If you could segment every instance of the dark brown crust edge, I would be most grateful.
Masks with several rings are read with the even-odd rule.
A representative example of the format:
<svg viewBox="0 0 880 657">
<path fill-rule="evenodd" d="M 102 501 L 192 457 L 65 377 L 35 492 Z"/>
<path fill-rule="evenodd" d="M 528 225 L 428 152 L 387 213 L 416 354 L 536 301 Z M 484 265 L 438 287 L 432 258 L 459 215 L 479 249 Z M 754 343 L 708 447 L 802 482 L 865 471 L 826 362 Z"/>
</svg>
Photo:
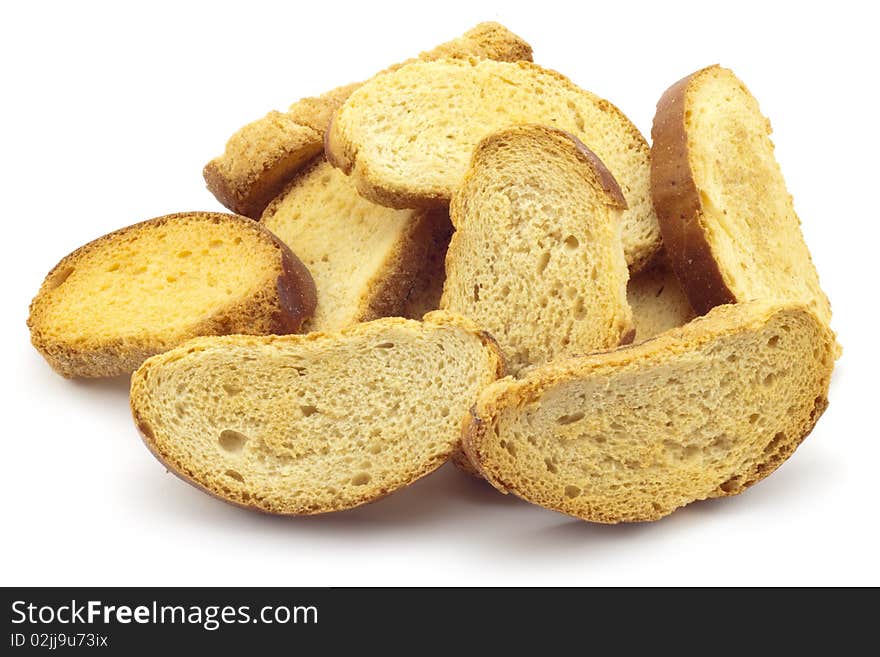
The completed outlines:
<svg viewBox="0 0 880 657">
<path fill-rule="evenodd" d="M 435 237 L 444 221 L 448 223 L 448 213 L 444 211 L 417 211 L 411 219 L 405 235 L 395 252 L 389 259 L 385 273 L 381 276 L 374 277 L 372 290 L 361 312 L 360 322 L 387 316 L 400 316 L 405 312 L 406 304 L 414 289 L 418 289 L 426 286 L 428 277 L 433 273 L 430 269 L 432 250 L 436 245 Z"/>
<path fill-rule="evenodd" d="M 555 128 L 546 128 L 550 130 L 555 131 L 571 140 L 587 165 L 591 168 L 597 180 L 611 201 L 618 207 L 623 210 L 628 208 L 627 202 L 619 185 L 612 173 L 596 154 L 574 134 Z"/>
<path fill-rule="evenodd" d="M 148 224 L 161 224 L 181 218 L 237 223 L 269 240 L 279 251 L 281 270 L 272 291 L 277 300 L 275 314 L 269 319 L 264 312 L 262 317 L 269 320 L 269 332 L 282 334 L 300 331 L 304 323 L 313 315 L 316 304 L 315 284 L 306 267 L 287 246 L 268 230 L 248 218 L 233 214 L 195 211 L 171 214 L 147 220 L 116 230 L 97 238 L 74 250 L 59 261 L 46 276 L 31 304 L 27 324 L 30 331 L 32 344 L 56 372 L 68 378 L 83 377 L 105 377 L 129 374 L 139 366 L 146 358 L 167 348 L 156 345 L 143 345 L 120 352 L 113 344 L 99 345 L 86 351 L 46 339 L 35 322 L 37 304 L 54 273 L 62 269 L 81 254 L 100 247 L 103 243 Z M 205 329 L 205 335 L 241 331 L 241 319 L 254 310 L 245 299 L 244 305 L 223 309 L 207 321 L 197 325 Z"/>
<path fill-rule="evenodd" d="M 222 173 L 214 160 L 204 166 L 203 175 L 207 188 L 223 206 L 240 215 L 255 220 L 259 219 L 265 209 L 292 178 L 316 155 L 321 152 L 322 146 L 319 138 L 314 143 L 289 152 L 278 158 L 267 163 L 263 170 L 252 183 L 236 185 L 234 181 Z"/>
<path fill-rule="evenodd" d="M 279 311 L 276 323 L 279 327 L 278 334 L 301 332 L 304 323 L 314 315 L 317 303 L 317 295 L 316 286 L 308 269 L 286 244 L 268 230 L 259 226 L 278 247 L 281 252 L 282 271 L 277 280 L 276 287 L 279 305 Z"/>
<path fill-rule="evenodd" d="M 699 193 L 689 161 L 687 129 L 685 124 L 686 98 L 690 83 L 704 72 L 716 67 L 709 67 L 687 76 L 667 89 L 658 103 L 652 129 L 651 170 L 651 194 L 669 261 L 696 313 L 703 315 L 717 305 L 736 302 L 735 296 L 725 283 L 701 224 L 703 209 Z"/>
</svg>

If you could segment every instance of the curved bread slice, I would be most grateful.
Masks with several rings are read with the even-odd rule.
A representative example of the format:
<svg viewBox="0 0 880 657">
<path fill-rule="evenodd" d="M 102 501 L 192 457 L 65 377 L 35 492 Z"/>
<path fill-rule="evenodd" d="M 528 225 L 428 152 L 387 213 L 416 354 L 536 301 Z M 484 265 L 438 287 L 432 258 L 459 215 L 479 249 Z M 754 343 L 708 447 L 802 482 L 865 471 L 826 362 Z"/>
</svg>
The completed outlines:
<svg viewBox="0 0 880 657">
<path fill-rule="evenodd" d="M 660 232 L 651 202 L 649 186 L 649 147 L 637 129 L 614 105 L 576 86 L 562 75 L 527 62 L 514 63 L 461 59 L 411 63 L 394 72 L 376 77 L 355 91 L 336 113 L 327 134 L 325 150 L 331 162 L 353 176 L 362 195 L 391 207 L 429 207 L 446 205 L 462 181 L 477 142 L 492 133 L 515 124 L 536 123 L 560 128 L 577 136 L 603 161 L 620 185 L 629 208 L 624 215 L 623 242 L 627 261 L 634 271 L 646 264 L 660 247 Z"/>
<path fill-rule="evenodd" d="M 323 138 L 332 114 L 361 83 L 354 83 L 337 88 L 317 97 L 304 98 L 291 105 L 287 112 L 272 111 L 264 117 L 243 127 L 228 140 L 224 154 L 205 165 L 203 173 L 208 188 L 223 205 L 237 213 L 257 219 L 268 204 L 297 173 L 323 149 Z M 445 57 L 476 56 L 508 61 L 531 60 L 531 46 L 500 24 L 488 22 L 480 24 L 457 38 L 419 55 L 419 59 L 430 60 Z M 398 64 L 387 70 L 393 70 L 403 64 Z"/>
<path fill-rule="evenodd" d="M 626 203 L 614 178 L 594 154 L 570 134 L 544 126 L 529 125 L 510 128 L 487 137 L 476 147 L 470 167 L 452 201 L 450 214 L 455 230 L 446 256 L 446 280 L 440 307 L 467 316 L 496 337 L 514 373 L 529 365 L 545 363 L 556 358 L 611 348 L 631 338 L 632 316 L 625 296 L 628 273 L 621 243 L 621 215 Z"/>
<path fill-rule="evenodd" d="M 463 448 L 485 477 L 503 492 L 511 491 L 528 501 L 593 522 L 653 521 L 695 500 L 736 494 L 773 472 L 801 444 L 825 408 L 833 361 L 833 335 L 812 311 L 801 305 L 776 306 L 761 302 L 720 307 L 683 327 L 636 346 L 538 368 L 521 380 L 504 379 L 484 390 L 466 432 Z"/>
<path fill-rule="evenodd" d="M 352 508 L 398 490 L 439 467 L 459 445 L 463 421 L 479 390 L 504 373 L 500 356 L 490 337 L 451 317 L 435 312 L 424 323 L 396 318 L 380 319 L 331 334 L 313 333 L 306 336 L 201 338 L 147 361 L 132 377 L 131 402 L 134 419 L 149 449 L 167 468 L 187 481 L 228 502 L 263 511 L 282 514 L 313 514 Z"/>
<path fill-rule="evenodd" d="M 257 219 L 268 204 L 298 172 L 322 151 L 323 132 L 333 113 L 358 85 L 352 84 L 340 87 L 320 96 L 304 98 L 293 104 L 287 112 L 270 111 L 265 117 L 241 127 L 227 142 L 224 154 L 210 161 L 203 169 L 203 175 L 209 190 L 225 207 L 244 216 Z"/>
<path fill-rule="evenodd" d="M 253 221 L 235 215 L 193 212 L 165 216 L 124 228 L 91 242 L 62 259 L 47 276 L 30 307 L 29 325 L 33 344 L 57 372 L 68 377 L 97 377 L 130 374 L 149 356 L 166 350 L 196 336 L 238 333 L 268 334 L 297 332 L 315 309 L 315 286 L 307 270 L 290 249 Z"/>
<path fill-rule="evenodd" d="M 713 66 L 697 72 L 670 87 L 659 101 L 653 127 L 652 191 L 666 247 L 671 262 L 696 312 L 703 314 L 715 305 L 757 299 L 798 300 L 809 305 L 824 322 L 830 323 L 831 311 L 800 229 L 800 224 L 774 154 L 769 122 L 761 113 L 756 100 L 730 70 Z"/>
<path fill-rule="evenodd" d="M 435 225 L 447 222 L 445 211 L 392 210 L 363 199 L 346 176 L 319 158 L 292 181 L 264 212 L 261 223 L 297 252 L 313 276 L 317 290 L 317 305 L 314 316 L 307 325 L 309 331 L 336 330 L 355 323 L 387 316 L 403 316 L 409 294 L 427 284 L 423 279 L 431 274 L 427 270 L 434 244 Z"/>
<path fill-rule="evenodd" d="M 635 331 L 635 343 L 643 342 L 670 329 L 682 326 L 693 319 L 695 314 L 675 274 L 664 258 L 658 258 L 654 266 L 640 272 L 630 278 L 627 287 L 627 298 L 632 312 Z"/>
</svg>

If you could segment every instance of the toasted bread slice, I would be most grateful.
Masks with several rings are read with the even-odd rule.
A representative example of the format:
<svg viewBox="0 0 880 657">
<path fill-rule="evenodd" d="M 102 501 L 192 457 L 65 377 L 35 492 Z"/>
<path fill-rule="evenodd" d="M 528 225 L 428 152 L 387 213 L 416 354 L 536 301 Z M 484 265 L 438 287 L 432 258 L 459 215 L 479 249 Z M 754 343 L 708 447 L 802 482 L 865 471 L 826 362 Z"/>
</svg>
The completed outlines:
<svg viewBox="0 0 880 657">
<path fill-rule="evenodd" d="M 800 223 L 774 154 L 769 121 L 761 114 L 757 101 L 731 71 L 714 65 L 690 75 L 669 88 L 658 103 L 653 129 L 652 170 L 652 192 L 669 258 L 695 311 L 701 315 L 716 305 L 756 299 L 794 300 L 808 304 L 824 322 L 830 323 L 831 311 L 800 229 Z"/>
<path fill-rule="evenodd" d="M 402 317 L 419 320 L 427 313 L 439 309 L 446 276 L 445 271 L 445 260 L 453 229 L 448 212 L 443 212 L 438 215 L 438 220 L 433 223 L 433 236 L 427 260 L 421 277 L 410 293 L 405 303 Z"/>
<path fill-rule="evenodd" d="M 263 225 L 294 250 L 306 265 L 314 278 L 317 290 L 317 306 L 313 317 L 306 325 L 310 331 L 332 331 L 355 323 L 387 316 L 404 315 L 408 298 L 413 291 L 427 285 L 428 269 L 434 244 L 435 225 L 449 222 L 444 211 L 395 210 L 374 204 L 359 196 L 351 180 L 320 157 L 300 173 L 266 209 L 261 220 Z"/>
<path fill-rule="evenodd" d="M 446 258 L 446 280 L 440 307 L 470 318 L 488 330 L 498 341 L 514 374 L 529 365 L 542 364 L 556 358 L 612 348 L 631 337 L 632 319 L 626 296 L 628 273 L 621 242 L 621 215 L 626 206 L 622 191 L 600 160 L 576 138 L 560 130 L 536 125 L 524 125 L 505 129 L 482 140 L 475 150 L 470 167 L 452 201 L 450 215 L 455 229 Z"/>
<path fill-rule="evenodd" d="M 833 363 L 833 335 L 807 306 L 754 302 L 721 307 L 679 329 L 674 329 L 640 345 L 536 368 L 523 380 L 504 379 L 484 390 L 466 430 L 463 448 L 490 483 L 536 504 L 587 520 L 608 523 L 655 520 L 695 500 L 736 494 L 773 472 L 806 437 L 827 405 L 827 394 Z"/>
<path fill-rule="evenodd" d="M 304 98 L 291 105 L 287 112 L 272 111 L 266 116 L 243 127 L 228 140 L 224 154 L 206 164 L 203 173 L 208 188 L 224 206 L 242 215 L 258 219 L 267 205 L 298 172 L 322 151 L 324 134 L 332 114 L 360 83 L 354 83 L 334 89 L 320 96 Z M 475 56 L 507 61 L 532 60 L 531 46 L 498 23 L 487 22 L 478 25 L 461 36 L 419 55 L 419 59 L 430 60 L 445 57 Z M 398 64 L 387 70 L 393 70 L 403 64 Z"/>
<path fill-rule="evenodd" d="M 335 115 L 328 132 L 325 148 L 329 161 L 354 177 L 360 193 L 376 202 L 393 207 L 432 207 L 446 205 L 462 181 L 476 143 L 493 132 L 521 123 L 540 123 L 563 129 L 577 136 L 604 162 L 622 188 L 629 209 L 624 213 L 623 242 L 627 261 L 634 272 L 649 262 L 660 246 L 660 235 L 649 192 L 649 147 L 635 126 L 612 104 L 574 85 L 562 75 L 527 62 L 513 63 L 471 59 L 411 63 L 391 73 L 375 77 L 352 94 Z"/>
<path fill-rule="evenodd" d="M 504 373 L 500 354 L 489 336 L 454 318 L 435 312 L 424 323 L 398 318 L 381 319 L 330 334 L 312 333 L 306 336 L 200 338 L 149 360 L 132 377 L 131 403 L 134 419 L 148 447 L 167 468 L 187 481 L 230 503 L 277 514 L 314 514 L 356 507 L 398 490 L 439 467 L 459 445 L 463 422 L 480 389 Z"/>
<path fill-rule="evenodd" d="M 627 298 L 632 312 L 635 331 L 634 343 L 640 343 L 670 329 L 682 326 L 694 318 L 695 314 L 677 278 L 665 258 L 661 255 L 652 267 L 642 271 L 630 278 L 627 287 Z"/>
<path fill-rule="evenodd" d="M 83 246 L 60 261 L 47 276 L 31 305 L 28 323 L 33 344 L 56 371 L 67 377 L 105 377 L 131 373 L 148 357 L 171 348 L 195 336 L 237 333 L 278 334 L 297 332 L 315 309 L 315 287 L 309 272 L 289 248 L 255 222 L 236 215 L 194 212 L 161 217 L 118 230 Z"/>
</svg>

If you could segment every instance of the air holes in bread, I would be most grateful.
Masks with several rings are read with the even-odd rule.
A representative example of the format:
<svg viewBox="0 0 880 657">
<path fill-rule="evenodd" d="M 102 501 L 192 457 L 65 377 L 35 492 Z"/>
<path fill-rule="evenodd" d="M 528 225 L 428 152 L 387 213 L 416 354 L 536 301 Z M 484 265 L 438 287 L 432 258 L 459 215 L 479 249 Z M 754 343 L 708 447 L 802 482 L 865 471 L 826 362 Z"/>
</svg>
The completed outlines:
<svg viewBox="0 0 880 657">
<path fill-rule="evenodd" d="M 557 423 L 561 425 L 566 425 L 574 423 L 579 421 L 584 418 L 584 412 L 578 412 L 573 414 L 563 415 L 557 418 Z"/>
<path fill-rule="evenodd" d="M 774 435 L 772 440 L 768 443 L 763 452 L 768 455 L 774 454 L 785 440 L 786 440 L 786 436 L 785 432 L 779 432 Z"/>
<path fill-rule="evenodd" d="M 318 412 L 317 406 L 312 405 L 302 405 L 300 408 L 301 412 L 304 417 L 309 417 L 314 414 Z"/>
<path fill-rule="evenodd" d="M 563 243 L 567 250 L 576 250 L 579 246 L 579 242 L 577 238 L 573 235 L 568 235 L 570 236 L 566 237 Z"/>
<path fill-rule="evenodd" d="M 550 259 L 550 252 L 542 252 L 538 259 L 537 266 L 537 271 L 540 275 L 545 271 Z"/>
<path fill-rule="evenodd" d="M 352 485 L 359 486 L 365 485 L 369 483 L 371 479 L 371 474 L 364 472 L 360 472 L 354 476 L 351 480 Z"/>
<path fill-rule="evenodd" d="M 381 349 L 391 349 L 395 346 L 393 342 L 383 342 L 376 345 L 376 348 Z"/>
<path fill-rule="evenodd" d="M 244 483 L 244 478 L 241 474 L 234 470 L 229 469 L 224 472 L 226 476 L 235 480 L 241 483 Z"/>
<path fill-rule="evenodd" d="M 514 444 L 508 441 L 501 440 L 499 444 L 503 448 L 513 457 L 516 457 L 516 448 Z"/>
<path fill-rule="evenodd" d="M 70 276 L 75 271 L 75 267 L 66 267 L 59 270 L 54 274 L 52 276 L 47 286 L 49 290 L 54 290 L 61 286 Z"/>
<path fill-rule="evenodd" d="M 567 485 L 564 489 L 564 493 L 567 498 L 575 498 L 581 495 L 581 490 L 579 487 L 572 485 Z"/>
<path fill-rule="evenodd" d="M 222 448 L 228 452 L 235 453 L 241 451 L 248 440 L 247 436 L 237 431 L 229 429 L 224 429 L 219 436 L 219 443 Z"/>
<path fill-rule="evenodd" d="M 734 493 L 739 489 L 741 477 L 737 476 L 732 478 L 725 482 L 720 485 L 721 490 L 726 493 Z"/>
</svg>

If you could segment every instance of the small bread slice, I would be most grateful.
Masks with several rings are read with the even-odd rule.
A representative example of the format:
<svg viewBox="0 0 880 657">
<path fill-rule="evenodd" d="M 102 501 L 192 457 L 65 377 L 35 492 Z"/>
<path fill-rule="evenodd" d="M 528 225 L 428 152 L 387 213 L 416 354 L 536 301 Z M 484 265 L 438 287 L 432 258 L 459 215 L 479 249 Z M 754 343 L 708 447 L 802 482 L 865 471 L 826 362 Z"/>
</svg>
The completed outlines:
<svg viewBox="0 0 880 657">
<path fill-rule="evenodd" d="M 774 154 L 769 121 L 761 114 L 757 101 L 730 70 L 711 65 L 670 86 L 658 103 L 653 129 L 651 187 L 665 245 L 673 267 L 695 311 L 701 315 L 716 305 L 756 299 L 796 300 L 808 304 L 827 325 L 831 321 L 830 303 L 819 285 L 818 276 L 800 229 L 800 223 Z"/>
<path fill-rule="evenodd" d="M 627 287 L 627 298 L 632 312 L 635 331 L 634 343 L 640 343 L 670 329 L 682 326 L 694 318 L 695 314 L 674 273 L 662 253 L 653 266 L 636 274 L 630 278 Z"/>
<path fill-rule="evenodd" d="M 132 373 L 147 357 L 171 348 L 195 336 L 238 333 L 277 334 L 296 332 L 315 310 L 315 287 L 309 272 L 289 248 L 255 222 L 237 215 L 191 212 L 160 217 L 118 230 L 83 246 L 61 260 L 47 276 L 30 307 L 29 325 L 32 343 L 56 371 L 66 377 L 106 377 Z"/>
<path fill-rule="evenodd" d="M 446 256 L 446 280 L 440 308 L 469 317 L 496 337 L 514 374 L 530 365 L 539 365 L 557 358 L 611 348 L 631 339 L 632 319 L 626 296 L 628 273 L 621 242 L 621 215 L 627 205 L 618 185 L 600 160 L 575 137 L 560 130 L 538 125 L 521 125 L 498 132 L 479 142 L 462 184 L 453 197 L 450 214 L 455 231 Z"/>
<path fill-rule="evenodd" d="M 522 380 L 504 379 L 483 391 L 465 433 L 464 450 L 483 475 L 502 492 L 512 492 L 530 502 L 587 520 L 606 523 L 656 520 L 695 500 L 736 494 L 772 473 L 808 435 L 827 405 L 827 394 L 833 363 L 833 334 L 807 306 L 752 302 L 719 307 L 679 329 L 674 329 L 640 345 L 536 368 Z"/>
<path fill-rule="evenodd" d="M 463 422 L 480 389 L 504 374 L 500 353 L 488 335 L 453 317 L 433 312 L 424 323 L 398 318 L 385 318 L 333 333 L 312 333 L 305 336 L 200 338 L 147 361 L 132 377 L 131 404 L 134 420 L 149 449 L 168 469 L 190 483 L 226 501 L 262 511 L 281 514 L 315 514 L 352 508 L 391 493 L 440 467 L 459 446 Z"/>
<path fill-rule="evenodd" d="M 440 211 L 395 210 L 374 204 L 359 196 L 351 180 L 320 157 L 300 173 L 266 209 L 261 220 L 262 224 L 298 254 L 313 276 L 317 290 L 317 305 L 313 318 L 306 323 L 309 331 L 332 331 L 360 322 L 387 316 L 404 315 L 407 300 L 412 291 L 427 284 L 421 279 L 430 275 L 427 270 L 434 245 L 435 225 L 448 223 L 447 212 Z"/>
<path fill-rule="evenodd" d="M 561 75 L 527 62 L 510 63 L 487 60 L 461 59 L 411 63 L 395 71 L 375 77 L 353 93 L 336 113 L 327 132 L 325 151 L 331 162 L 353 177 L 361 194 L 381 204 L 399 208 L 445 206 L 462 181 L 477 142 L 494 132 L 521 123 L 538 123 L 560 128 L 577 136 L 602 160 L 620 185 L 629 208 L 624 215 L 623 241 L 626 258 L 633 272 L 648 263 L 661 245 L 659 229 L 651 202 L 649 186 L 649 147 L 635 126 L 611 103 L 583 90 Z"/>
<path fill-rule="evenodd" d="M 258 219 L 267 205 L 298 172 L 322 151 L 324 134 L 332 115 L 341 104 L 361 83 L 353 83 L 339 87 L 319 96 L 304 98 L 291 105 L 287 112 L 272 111 L 264 117 L 243 127 L 228 140 L 224 154 L 205 165 L 203 173 L 208 188 L 223 205 L 239 214 Z M 419 55 L 419 59 L 430 60 L 445 57 L 475 56 L 508 61 L 531 60 L 532 52 L 529 44 L 500 24 L 489 22 L 479 24 L 459 37 Z M 398 64 L 387 70 L 392 70 L 404 64 Z"/>
</svg>

